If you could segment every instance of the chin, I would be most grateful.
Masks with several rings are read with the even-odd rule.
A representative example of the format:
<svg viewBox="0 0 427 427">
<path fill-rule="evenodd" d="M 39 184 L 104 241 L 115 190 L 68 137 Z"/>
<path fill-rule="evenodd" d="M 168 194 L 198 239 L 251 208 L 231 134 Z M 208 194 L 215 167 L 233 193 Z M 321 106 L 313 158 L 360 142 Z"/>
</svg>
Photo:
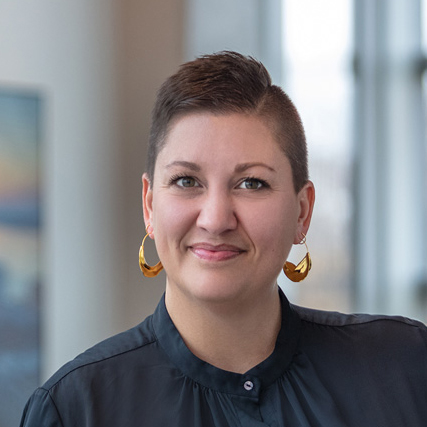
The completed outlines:
<svg viewBox="0 0 427 427">
<path fill-rule="evenodd" d="M 234 301 L 238 299 L 244 291 L 245 285 L 242 281 L 236 282 L 236 280 L 228 276 L 226 276 L 209 272 L 209 274 L 197 274 L 194 278 L 186 277 L 185 283 L 181 282 L 181 285 L 177 285 L 180 289 L 182 293 L 186 294 L 188 299 L 200 301 L 202 303 L 222 303 Z"/>
</svg>

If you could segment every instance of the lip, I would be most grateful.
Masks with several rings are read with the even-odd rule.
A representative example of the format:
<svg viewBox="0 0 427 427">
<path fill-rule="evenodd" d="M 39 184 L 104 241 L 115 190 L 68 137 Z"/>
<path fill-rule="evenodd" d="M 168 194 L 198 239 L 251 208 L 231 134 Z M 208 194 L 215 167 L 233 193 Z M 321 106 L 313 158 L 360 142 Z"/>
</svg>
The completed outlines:
<svg viewBox="0 0 427 427">
<path fill-rule="evenodd" d="M 237 246 L 228 244 L 222 244 L 216 245 L 205 242 L 200 242 L 191 245 L 187 248 L 198 258 L 202 260 L 209 261 L 225 261 L 239 256 L 245 251 L 241 248 Z"/>
</svg>

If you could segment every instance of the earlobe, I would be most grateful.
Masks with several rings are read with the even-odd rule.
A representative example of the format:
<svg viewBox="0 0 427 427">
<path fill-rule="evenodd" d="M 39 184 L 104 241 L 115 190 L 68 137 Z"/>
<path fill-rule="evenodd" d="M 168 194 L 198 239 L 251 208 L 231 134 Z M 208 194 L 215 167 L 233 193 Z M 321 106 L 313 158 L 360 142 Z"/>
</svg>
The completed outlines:
<svg viewBox="0 0 427 427">
<path fill-rule="evenodd" d="M 147 174 L 145 172 L 142 177 L 142 182 L 143 186 L 142 191 L 143 213 L 146 226 L 153 225 L 153 213 L 152 204 L 153 194 L 150 181 Z M 153 234 L 151 229 L 150 237 L 153 238 Z"/>
<path fill-rule="evenodd" d="M 298 220 L 298 224 L 294 240 L 294 244 L 299 244 L 307 233 L 309 228 L 312 216 L 315 200 L 315 191 L 314 184 L 309 180 L 300 191 L 298 194 L 298 199 L 300 208 Z"/>
</svg>

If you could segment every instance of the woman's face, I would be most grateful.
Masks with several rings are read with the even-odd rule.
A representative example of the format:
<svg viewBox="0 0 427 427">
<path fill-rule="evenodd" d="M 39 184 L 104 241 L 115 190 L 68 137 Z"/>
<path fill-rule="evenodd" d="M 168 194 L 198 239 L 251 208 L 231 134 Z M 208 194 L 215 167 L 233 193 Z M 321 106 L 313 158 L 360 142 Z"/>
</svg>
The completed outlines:
<svg viewBox="0 0 427 427">
<path fill-rule="evenodd" d="M 152 227 L 158 253 L 167 274 L 167 288 L 188 298 L 210 301 L 225 301 L 261 297 L 262 293 L 274 289 L 277 277 L 287 257 L 293 243 L 298 243 L 308 228 L 314 201 L 314 189 L 310 182 L 296 195 L 294 188 L 290 163 L 264 122 L 258 117 L 240 114 L 216 115 L 208 113 L 196 113 L 179 118 L 171 127 L 164 147 L 158 155 L 152 188 L 145 174 L 143 180 L 144 221 Z"/>
</svg>

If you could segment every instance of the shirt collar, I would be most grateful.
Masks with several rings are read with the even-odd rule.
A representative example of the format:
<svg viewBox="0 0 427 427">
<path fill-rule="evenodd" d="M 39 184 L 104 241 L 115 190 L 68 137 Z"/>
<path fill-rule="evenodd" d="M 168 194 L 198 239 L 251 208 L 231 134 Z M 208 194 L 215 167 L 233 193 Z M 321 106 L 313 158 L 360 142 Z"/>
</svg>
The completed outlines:
<svg viewBox="0 0 427 427">
<path fill-rule="evenodd" d="M 203 386 L 225 393 L 254 397 L 284 374 L 287 370 L 297 349 L 301 328 L 299 316 L 293 309 L 281 289 L 279 288 L 282 312 L 282 323 L 273 353 L 265 360 L 244 374 L 229 372 L 215 367 L 197 357 L 188 349 L 166 310 L 164 294 L 153 316 L 153 328 L 159 343 L 174 365 L 185 375 Z M 247 380 L 253 384 L 253 388 L 248 391 Z"/>
</svg>

